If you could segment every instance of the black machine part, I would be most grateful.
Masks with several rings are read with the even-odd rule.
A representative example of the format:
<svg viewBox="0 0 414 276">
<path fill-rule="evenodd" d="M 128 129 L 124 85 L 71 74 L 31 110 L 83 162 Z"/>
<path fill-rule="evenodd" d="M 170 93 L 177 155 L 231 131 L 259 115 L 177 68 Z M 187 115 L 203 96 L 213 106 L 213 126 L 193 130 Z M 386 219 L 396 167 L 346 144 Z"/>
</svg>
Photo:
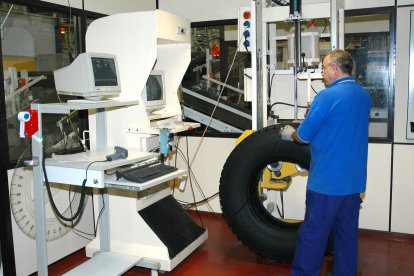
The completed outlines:
<svg viewBox="0 0 414 276">
<path fill-rule="evenodd" d="M 290 15 L 301 14 L 302 11 L 301 8 L 302 7 L 301 0 L 291 0 L 289 5 L 290 9 L 289 13 Z"/>
</svg>

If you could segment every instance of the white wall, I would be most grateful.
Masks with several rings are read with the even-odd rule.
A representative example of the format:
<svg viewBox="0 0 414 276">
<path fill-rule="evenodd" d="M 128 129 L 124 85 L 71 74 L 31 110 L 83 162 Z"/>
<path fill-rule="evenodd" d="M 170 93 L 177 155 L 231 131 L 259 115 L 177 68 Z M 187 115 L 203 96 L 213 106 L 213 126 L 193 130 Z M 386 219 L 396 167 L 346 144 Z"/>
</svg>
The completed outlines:
<svg viewBox="0 0 414 276">
<path fill-rule="evenodd" d="M 224 1 L 220 0 L 212 0 L 208 1 L 200 0 L 182 0 L 178 2 L 177 0 L 159 0 L 159 8 L 182 16 L 191 20 L 191 22 L 216 20 L 236 19 L 238 14 L 238 8 L 244 6 L 250 6 L 251 0 L 228 0 Z M 345 9 L 356 9 L 387 6 L 394 6 L 394 0 L 380 0 L 372 1 L 350 0 L 343 0 Z M 303 5 L 315 3 L 325 3 L 330 1 L 328 0 L 302 0 Z"/>
<path fill-rule="evenodd" d="M 373 1 L 365 0 L 344 0 L 344 8 L 347 9 L 359 9 L 368 8 L 379 7 L 390 6 L 394 6 L 394 0 L 377 0 Z"/>
<path fill-rule="evenodd" d="M 187 18 L 192 22 L 231 19 L 237 19 L 238 8 L 244 6 L 250 6 L 251 0 L 212 0 L 208 1 L 200 0 L 159 0 L 159 8 Z M 106 14 L 113 14 L 123 12 L 127 12 L 151 10 L 155 10 L 155 0 L 119 0 L 115 1 L 111 0 L 86 0 L 85 3 L 85 10 Z M 387 6 L 394 6 L 394 0 L 380 0 L 372 1 L 350 0 L 343 0 L 345 9 L 356 9 Z M 70 5 L 75 8 L 82 9 L 82 0 L 69 0 Z M 44 0 L 42 1 L 68 6 L 68 0 Z M 322 3 L 329 2 L 329 0 L 303 0 L 301 4 Z M 414 1 L 410 0 L 399 0 L 399 4 L 406 4 Z"/>
<path fill-rule="evenodd" d="M 159 0 L 159 8 L 182 16 L 189 19 L 191 22 L 216 20 L 235 19 L 238 17 L 238 8 L 241 6 L 250 6 L 250 0 L 227 0 L 223 1 L 219 0 L 211 0 L 207 1 L 199 0 L 180 0 L 178 5 L 177 0 Z"/>
<path fill-rule="evenodd" d="M 84 1 L 85 9 L 86 10 L 109 15 L 117 13 L 126 12 L 142 11 L 153 10 L 155 9 L 155 0 L 115 0 L 117 1 L 109 0 L 88 0 Z M 82 9 L 82 0 L 69 0 L 70 6 L 74 8 Z M 61 5 L 68 6 L 68 0 L 43 0 L 43 1 Z"/>
<path fill-rule="evenodd" d="M 413 182 L 414 176 L 414 172 L 412 164 L 412 160 L 414 155 L 414 146 L 410 145 L 395 145 L 394 164 L 393 185 L 392 202 L 392 206 L 391 229 L 393 232 L 397 232 L 414 234 L 414 209 L 412 205 L 414 194 L 414 187 Z"/>
<path fill-rule="evenodd" d="M 221 171 L 226 160 L 235 146 L 236 138 L 204 138 L 201 144 L 193 164 L 192 170 L 196 178 L 197 179 L 192 181 L 192 186 L 189 180 L 184 191 L 174 190 L 174 196 L 176 199 L 188 202 L 194 202 L 193 195 L 193 190 L 195 195 L 195 201 L 201 201 L 203 198 L 197 186 L 198 184 L 207 198 L 219 191 L 219 182 L 221 174 Z M 185 157 L 192 161 L 196 150 L 199 145 L 201 138 L 199 137 L 182 137 L 178 144 L 179 149 L 184 153 Z M 218 196 L 211 201 L 209 203 L 215 212 L 221 213 L 221 209 Z M 177 159 L 177 166 L 180 168 L 186 168 L 184 159 L 179 155 Z M 211 211 L 206 204 L 197 209 L 204 211 Z M 189 159 L 186 155 L 188 149 Z"/>
<path fill-rule="evenodd" d="M 412 0 L 397 0 L 397 5 L 414 5 L 414 1 Z"/>
</svg>

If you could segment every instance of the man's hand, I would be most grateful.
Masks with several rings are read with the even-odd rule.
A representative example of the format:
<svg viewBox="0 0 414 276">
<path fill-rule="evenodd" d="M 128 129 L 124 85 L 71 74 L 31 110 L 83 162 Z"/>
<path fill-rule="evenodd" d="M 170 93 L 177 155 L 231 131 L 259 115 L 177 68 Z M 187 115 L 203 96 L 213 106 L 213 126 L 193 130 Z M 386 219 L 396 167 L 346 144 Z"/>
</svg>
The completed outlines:
<svg viewBox="0 0 414 276">
<path fill-rule="evenodd" d="M 293 138 L 292 134 L 296 131 L 296 129 L 289 125 L 285 125 L 281 131 L 280 136 L 282 140 L 287 141 L 292 141 L 293 143 Z"/>
</svg>

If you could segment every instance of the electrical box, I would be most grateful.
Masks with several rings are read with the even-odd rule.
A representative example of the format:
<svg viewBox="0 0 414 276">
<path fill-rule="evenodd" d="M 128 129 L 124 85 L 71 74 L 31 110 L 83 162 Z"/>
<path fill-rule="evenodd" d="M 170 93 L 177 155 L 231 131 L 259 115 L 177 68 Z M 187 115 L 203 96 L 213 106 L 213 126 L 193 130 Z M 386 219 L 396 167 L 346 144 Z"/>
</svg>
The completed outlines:
<svg viewBox="0 0 414 276">
<path fill-rule="evenodd" d="M 238 24 L 238 51 L 243 52 L 249 52 L 251 49 L 252 40 L 251 42 L 252 32 L 253 27 L 251 8 L 249 7 L 240 7 L 239 9 Z"/>
</svg>

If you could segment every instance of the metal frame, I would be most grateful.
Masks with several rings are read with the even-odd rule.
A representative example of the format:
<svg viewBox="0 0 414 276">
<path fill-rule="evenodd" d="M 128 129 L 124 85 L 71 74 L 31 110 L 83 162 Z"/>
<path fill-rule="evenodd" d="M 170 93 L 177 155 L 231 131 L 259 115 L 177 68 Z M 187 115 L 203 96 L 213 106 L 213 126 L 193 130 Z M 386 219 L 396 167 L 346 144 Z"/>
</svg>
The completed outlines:
<svg viewBox="0 0 414 276">
<path fill-rule="evenodd" d="M 79 108 L 74 108 L 70 105 L 60 104 L 62 105 L 50 104 L 32 104 L 32 109 L 38 110 L 38 131 L 32 137 L 33 158 L 39 159 L 39 164 L 33 167 L 33 178 L 35 205 L 35 217 L 36 223 L 35 227 L 36 235 L 36 244 L 37 264 L 38 274 L 44 276 L 48 276 L 48 263 L 47 246 L 45 220 L 46 219 L 44 206 L 45 200 L 43 166 L 43 143 L 42 114 L 61 114 L 68 113 L 73 110 L 87 109 L 88 104 L 83 106 L 79 104 Z M 103 211 L 99 224 L 100 234 L 100 245 L 101 251 L 109 252 L 111 248 L 110 242 L 109 211 L 109 196 L 105 189 L 103 189 L 103 197 L 99 197 L 99 209 Z M 96 117 L 97 132 L 96 139 L 96 150 L 105 149 L 107 145 L 106 128 L 106 118 L 104 106 L 93 106 L 91 103 L 90 108 L 97 108 Z M 130 104 L 137 104 L 133 100 Z M 112 106 L 112 103 L 108 103 L 108 107 Z M 104 209 L 104 202 L 107 202 Z M 125 105 L 129 105 L 127 102 Z"/>
</svg>

